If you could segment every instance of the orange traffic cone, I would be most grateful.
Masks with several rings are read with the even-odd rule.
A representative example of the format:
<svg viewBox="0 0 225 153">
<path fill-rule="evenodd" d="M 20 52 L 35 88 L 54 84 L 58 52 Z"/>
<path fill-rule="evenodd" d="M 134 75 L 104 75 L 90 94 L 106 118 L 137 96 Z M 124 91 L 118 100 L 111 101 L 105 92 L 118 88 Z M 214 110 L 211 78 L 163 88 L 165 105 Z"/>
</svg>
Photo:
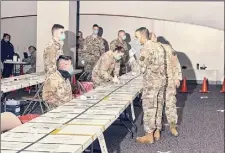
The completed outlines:
<svg viewBox="0 0 225 153">
<path fill-rule="evenodd" d="M 187 93 L 188 92 L 187 89 L 187 83 L 186 78 L 185 76 L 182 82 L 182 85 L 180 93 Z"/>
<path fill-rule="evenodd" d="M 223 84 L 220 92 L 223 93 L 225 93 L 225 77 L 223 83 Z"/>
<path fill-rule="evenodd" d="M 208 86 L 206 77 L 205 76 L 203 82 L 202 86 L 202 90 L 199 91 L 202 93 L 208 93 L 209 91 L 208 90 Z"/>
</svg>

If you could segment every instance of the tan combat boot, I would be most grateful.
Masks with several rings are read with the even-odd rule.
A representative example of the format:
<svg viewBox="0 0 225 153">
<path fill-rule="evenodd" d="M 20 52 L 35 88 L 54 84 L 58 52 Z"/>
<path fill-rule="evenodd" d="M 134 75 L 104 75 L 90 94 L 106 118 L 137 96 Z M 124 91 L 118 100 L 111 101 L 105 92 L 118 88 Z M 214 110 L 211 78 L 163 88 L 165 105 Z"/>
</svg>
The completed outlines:
<svg viewBox="0 0 225 153">
<path fill-rule="evenodd" d="M 154 137 L 157 142 L 160 138 L 160 130 L 156 129 L 156 131 L 154 133 Z"/>
<path fill-rule="evenodd" d="M 177 137 L 179 134 L 177 130 L 175 125 L 171 125 L 170 127 L 170 131 L 173 136 Z"/>
<path fill-rule="evenodd" d="M 146 135 L 142 137 L 137 137 L 136 140 L 137 142 L 142 143 L 150 143 L 150 144 L 154 143 L 153 132 L 149 133 L 146 133 Z"/>
</svg>

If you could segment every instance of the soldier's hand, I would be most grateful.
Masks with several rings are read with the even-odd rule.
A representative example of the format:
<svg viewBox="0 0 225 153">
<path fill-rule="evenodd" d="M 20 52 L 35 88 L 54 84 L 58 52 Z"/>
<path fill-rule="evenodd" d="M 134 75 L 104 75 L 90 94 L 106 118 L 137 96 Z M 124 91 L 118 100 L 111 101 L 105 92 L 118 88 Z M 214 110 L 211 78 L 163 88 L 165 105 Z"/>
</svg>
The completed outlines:
<svg viewBox="0 0 225 153">
<path fill-rule="evenodd" d="M 128 62 L 130 65 L 134 60 L 135 62 L 135 58 L 133 57 L 131 57 Z"/>
<path fill-rule="evenodd" d="M 176 87 L 179 88 L 180 86 L 180 80 L 176 80 L 175 83 L 176 83 Z"/>
<path fill-rule="evenodd" d="M 111 80 L 115 83 L 118 83 L 119 85 L 120 82 L 117 76 L 114 76 L 113 80 Z"/>
</svg>

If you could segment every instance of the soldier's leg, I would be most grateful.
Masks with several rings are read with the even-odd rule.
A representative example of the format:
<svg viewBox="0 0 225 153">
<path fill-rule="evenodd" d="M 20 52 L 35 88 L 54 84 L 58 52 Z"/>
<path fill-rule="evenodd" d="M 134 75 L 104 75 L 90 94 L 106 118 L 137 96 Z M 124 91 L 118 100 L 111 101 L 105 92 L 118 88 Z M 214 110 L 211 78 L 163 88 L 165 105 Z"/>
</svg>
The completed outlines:
<svg viewBox="0 0 225 153">
<path fill-rule="evenodd" d="M 154 132 L 156 128 L 155 121 L 157 105 L 157 100 L 158 90 L 155 90 L 157 89 L 151 87 L 150 89 L 145 89 L 143 90 L 142 101 L 144 116 L 143 121 L 144 129 L 146 133 L 146 135 L 142 137 L 138 137 L 137 140 L 137 142 L 144 143 L 152 143 L 154 142 L 153 133 Z"/>
<path fill-rule="evenodd" d="M 169 125 L 170 125 L 170 130 L 172 135 L 177 136 L 178 136 L 178 133 L 176 129 L 178 117 L 177 113 L 176 104 L 176 87 L 172 85 L 168 86 L 168 87 L 166 91 L 166 104 L 165 111 Z"/>
<path fill-rule="evenodd" d="M 154 138 L 157 140 L 161 139 L 160 138 L 160 132 L 162 128 L 162 115 L 164 104 L 164 94 L 165 90 L 164 86 L 162 86 L 159 91 L 158 98 L 157 97 L 158 103 L 156 115 L 156 128 L 157 128 L 154 134 Z"/>
</svg>

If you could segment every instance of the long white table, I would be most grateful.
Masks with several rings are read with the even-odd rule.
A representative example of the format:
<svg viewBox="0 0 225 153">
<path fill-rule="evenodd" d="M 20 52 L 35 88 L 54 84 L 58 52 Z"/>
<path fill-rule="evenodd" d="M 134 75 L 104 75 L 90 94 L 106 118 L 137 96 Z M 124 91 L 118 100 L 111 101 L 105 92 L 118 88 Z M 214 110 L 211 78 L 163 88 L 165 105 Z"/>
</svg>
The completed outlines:
<svg viewBox="0 0 225 153">
<path fill-rule="evenodd" d="M 20 89 L 35 85 L 41 84 L 45 81 L 46 77 L 45 73 L 33 73 L 31 74 L 27 74 L 14 77 L 9 78 L 5 78 L 1 80 L 1 92 L 4 93 L 5 93 Z M 75 74 L 81 73 L 83 71 L 81 70 L 75 70 L 74 73 Z"/>
<path fill-rule="evenodd" d="M 86 149 L 91 144 L 97 139 L 99 141 L 102 153 L 108 153 L 104 138 L 103 132 L 110 126 L 129 105 L 131 105 L 137 94 L 140 93 L 142 86 L 142 79 L 140 77 L 128 75 L 121 76 L 122 84 L 118 85 L 111 84 L 104 87 L 99 87 L 88 93 L 83 94 L 88 97 L 87 100 L 75 99 L 45 114 L 1 135 L 2 141 L 1 153 L 14 152 L 36 152 L 40 151 L 45 152 L 67 152 L 80 153 Z"/>
</svg>

